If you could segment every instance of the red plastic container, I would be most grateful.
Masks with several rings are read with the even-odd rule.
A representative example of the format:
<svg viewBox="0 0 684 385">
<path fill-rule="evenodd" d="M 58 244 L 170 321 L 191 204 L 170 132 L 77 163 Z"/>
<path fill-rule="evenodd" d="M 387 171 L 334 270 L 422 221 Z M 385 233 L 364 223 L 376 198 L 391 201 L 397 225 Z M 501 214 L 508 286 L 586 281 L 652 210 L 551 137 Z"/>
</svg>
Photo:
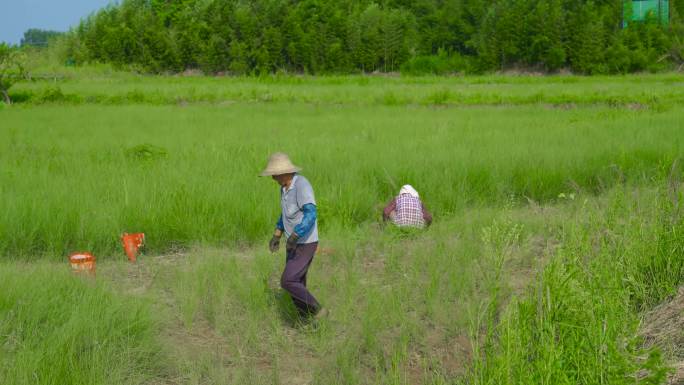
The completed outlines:
<svg viewBox="0 0 684 385">
<path fill-rule="evenodd" d="M 86 274 L 95 275 L 95 257 L 91 254 L 87 252 L 78 252 L 76 253 L 72 253 L 69 257 L 70 264 L 73 272 L 79 274 Z"/>
<path fill-rule="evenodd" d="M 129 234 L 124 232 L 121 237 L 122 244 L 125 252 L 130 262 L 135 263 L 137 260 L 137 256 L 139 252 L 140 247 L 144 246 L 145 233 L 133 233 Z"/>
</svg>

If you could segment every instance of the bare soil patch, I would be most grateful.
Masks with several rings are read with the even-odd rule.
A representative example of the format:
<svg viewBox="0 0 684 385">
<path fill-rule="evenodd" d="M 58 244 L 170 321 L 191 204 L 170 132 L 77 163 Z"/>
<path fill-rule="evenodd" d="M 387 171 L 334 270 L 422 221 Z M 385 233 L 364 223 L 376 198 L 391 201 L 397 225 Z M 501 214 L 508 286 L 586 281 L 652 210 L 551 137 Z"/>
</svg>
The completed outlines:
<svg viewBox="0 0 684 385">
<path fill-rule="evenodd" d="M 684 385 L 684 286 L 681 286 L 677 294 L 672 298 L 656 307 L 645 316 L 642 327 L 641 333 L 645 339 L 645 348 L 656 346 L 660 347 L 669 359 L 674 371 L 670 374 L 668 383 L 674 385 Z"/>
</svg>

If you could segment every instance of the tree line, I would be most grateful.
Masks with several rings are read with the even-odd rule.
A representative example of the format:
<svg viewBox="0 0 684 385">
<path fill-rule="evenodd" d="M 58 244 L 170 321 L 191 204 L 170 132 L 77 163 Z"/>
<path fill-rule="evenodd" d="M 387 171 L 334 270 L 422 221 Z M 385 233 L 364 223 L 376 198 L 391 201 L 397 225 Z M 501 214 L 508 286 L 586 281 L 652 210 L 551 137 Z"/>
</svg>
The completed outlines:
<svg viewBox="0 0 684 385">
<path fill-rule="evenodd" d="M 44 47 L 48 46 L 49 42 L 54 39 L 62 35 L 64 33 L 58 31 L 38 29 L 36 28 L 31 28 L 24 32 L 23 36 L 21 40 L 20 45 L 22 47 L 30 46 L 31 47 Z"/>
<path fill-rule="evenodd" d="M 112 4 L 89 16 L 55 43 L 63 58 L 77 63 L 104 62 L 133 67 L 148 72 L 176 72 L 197 68 L 208 73 L 261 74 L 281 71 L 303 73 L 405 72 L 412 73 L 479 72 L 515 69 L 553 72 L 565 69 L 584 74 L 618 73 L 668 69 L 684 61 L 684 28 L 679 16 L 679 1 L 670 0 L 670 23 L 664 24 L 654 15 L 641 22 L 622 23 L 629 18 L 630 6 L 621 0 L 258 0 L 123 0 L 118 4 Z"/>
</svg>

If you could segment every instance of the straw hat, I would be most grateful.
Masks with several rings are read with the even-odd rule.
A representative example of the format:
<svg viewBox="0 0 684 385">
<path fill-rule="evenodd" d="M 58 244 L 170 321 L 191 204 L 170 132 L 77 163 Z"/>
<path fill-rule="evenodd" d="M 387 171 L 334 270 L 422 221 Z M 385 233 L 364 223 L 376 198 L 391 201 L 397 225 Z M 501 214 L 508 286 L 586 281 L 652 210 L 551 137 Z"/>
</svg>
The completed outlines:
<svg viewBox="0 0 684 385">
<path fill-rule="evenodd" d="M 269 176 L 286 174 L 300 172 L 301 168 L 294 165 L 290 160 L 287 154 L 279 152 L 271 155 L 269 159 L 268 163 L 264 171 L 259 176 Z"/>
</svg>

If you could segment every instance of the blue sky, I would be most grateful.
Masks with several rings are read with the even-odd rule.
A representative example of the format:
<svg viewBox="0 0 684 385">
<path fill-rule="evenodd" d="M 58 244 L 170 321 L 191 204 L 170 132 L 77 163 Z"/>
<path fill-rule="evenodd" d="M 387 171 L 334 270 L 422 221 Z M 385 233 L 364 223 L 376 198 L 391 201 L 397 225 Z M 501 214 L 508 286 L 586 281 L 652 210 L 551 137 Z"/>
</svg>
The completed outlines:
<svg viewBox="0 0 684 385">
<path fill-rule="evenodd" d="M 77 24 L 81 18 L 114 1 L 110 0 L 0 0 L 0 41 L 16 44 L 20 42 L 24 32 L 30 28 L 36 28 L 63 31 L 68 30 L 70 26 Z"/>
</svg>

